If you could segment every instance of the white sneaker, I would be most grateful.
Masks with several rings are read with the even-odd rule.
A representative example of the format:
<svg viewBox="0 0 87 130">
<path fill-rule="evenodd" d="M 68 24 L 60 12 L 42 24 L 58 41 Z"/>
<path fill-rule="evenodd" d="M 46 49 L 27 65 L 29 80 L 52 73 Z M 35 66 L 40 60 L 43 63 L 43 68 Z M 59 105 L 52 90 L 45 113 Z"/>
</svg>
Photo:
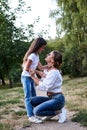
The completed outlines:
<svg viewBox="0 0 87 130">
<path fill-rule="evenodd" d="M 55 116 L 44 116 L 42 119 L 42 121 L 47 121 L 54 117 Z"/>
<path fill-rule="evenodd" d="M 66 109 L 64 108 L 62 108 L 62 113 L 58 114 L 59 119 L 58 122 L 60 123 L 64 123 L 66 120 Z"/>
<path fill-rule="evenodd" d="M 27 119 L 31 122 L 36 123 L 42 123 L 42 120 L 37 118 L 38 117 L 33 116 L 31 117 L 30 117 Z"/>
</svg>

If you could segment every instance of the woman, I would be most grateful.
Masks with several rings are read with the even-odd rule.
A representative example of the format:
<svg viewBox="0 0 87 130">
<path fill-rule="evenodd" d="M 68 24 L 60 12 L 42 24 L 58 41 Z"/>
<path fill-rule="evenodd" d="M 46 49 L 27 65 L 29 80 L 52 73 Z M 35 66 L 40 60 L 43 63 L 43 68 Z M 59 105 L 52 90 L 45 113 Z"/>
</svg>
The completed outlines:
<svg viewBox="0 0 87 130">
<path fill-rule="evenodd" d="M 46 77 L 42 80 L 41 80 L 38 78 L 32 75 L 33 76 L 31 76 L 35 83 L 38 85 L 37 88 L 42 91 L 46 91 L 47 95 L 47 97 L 39 96 L 33 97 L 31 100 L 31 104 L 34 108 L 34 114 L 37 116 L 49 116 L 47 117 L 51 116 L 52 117 L 58 114 L 58 111 L 62 109 L 64 107 L 65 103 L 65 98 L 62 92 L 62 77 L 60 72 L 59 69 L 62 63 L 62 55 L 57 51 L 53 51 L 49 54 L 48 58 L 50 59 L 50 64 L 49 62 L 50 67 L 49 71 L 47 73 Z M 64 110 L 63 114 L 67 113 Z M 59 123 L 65 122 L 63 121 L 65 120 L 64 118 L 62 122 Z"/>
</svg>

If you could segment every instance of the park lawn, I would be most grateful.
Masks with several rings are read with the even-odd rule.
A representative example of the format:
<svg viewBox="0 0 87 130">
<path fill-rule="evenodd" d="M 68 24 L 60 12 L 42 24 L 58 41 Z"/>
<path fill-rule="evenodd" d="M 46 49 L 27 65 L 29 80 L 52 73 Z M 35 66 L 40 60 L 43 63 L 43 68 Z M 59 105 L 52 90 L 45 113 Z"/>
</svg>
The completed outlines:
<svg viewBox="0 0 87 130">
<path fill-rule="evenodd" d="M 86 126 L 87 126 L 87 77 L 75 78 L 72 79 L 67 76 L 65 76 L 64 79 L 63 86 L 63 90 L 65 95 L 66 101 L 66 108 L 71 111 L 75 111 L 77 113 L 72 117 L 72 121 L 79 122 L 81 125 Z"/>
<path fill-rule="evenodd" d="M 28 125 L 29 128 L 30 126 L 30 125 L 27 119 L 26 113 L 24 105 L 24 97 L 23 90 L 21 84 L 19 84 L 19 85 L 12 88 L 10 88 L 7 86 L 0 86 L 0 130 L 14 130 L 15 125 L 15 123 L 17 127 L 18 126 L 22 125 L 24 127 Z M 62 89 L 63 87 L 63 92 L 65 95 L 66 100 L 66 104 L 65 107 L 70 111 L 75 111 L 76 114 L 72 117 L 72 121 L 79 122 L 81 125 L 86 126 L 87 126 L 87 77 L 79 78 L 74 78 L 72 79 L 67 76 L 64 76 L 63 79 L 63 84 Z"/>
</svg>

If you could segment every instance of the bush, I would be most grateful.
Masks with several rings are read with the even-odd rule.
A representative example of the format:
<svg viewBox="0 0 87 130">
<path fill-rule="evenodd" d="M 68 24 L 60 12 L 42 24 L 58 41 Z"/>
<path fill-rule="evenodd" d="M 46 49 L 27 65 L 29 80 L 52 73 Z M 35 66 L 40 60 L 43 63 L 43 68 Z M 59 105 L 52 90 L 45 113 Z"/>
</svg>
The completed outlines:
<svg viewBox="0 0 87 130">
<path fill-rule="evenodd" d="M 14 69 L 10 72 L 11 78 L 13 82 L 14 83 L 19 82 L 21 77 L 21 71 L 22 73 L 21 67 L 18 69 L 14 68 L 16 69 Z"/>
<path fill-rule="evenodd" d="M 76 114 L 72 119 L 72 121 L 79 122 L 84 126 L 87 126 L 87 110 L 80 110 L 79 113 Z"/>
<path fill-rule="evenodd" d="M 87 68 L 86 70 L 87 66 L 87 50 L 86 52 L 87 48 L 87 44 L 85 43 L 86 44 L 77 45 L 79 44 L 75 44 L 71 47 L 72 48 L 66 49 L 64 56 L 63 68 L 62 66 L 64 74 L 69 74 L 71 78 L 72 77 L 79 77 L 86 76 L 87 74 Z"/>
</svg>

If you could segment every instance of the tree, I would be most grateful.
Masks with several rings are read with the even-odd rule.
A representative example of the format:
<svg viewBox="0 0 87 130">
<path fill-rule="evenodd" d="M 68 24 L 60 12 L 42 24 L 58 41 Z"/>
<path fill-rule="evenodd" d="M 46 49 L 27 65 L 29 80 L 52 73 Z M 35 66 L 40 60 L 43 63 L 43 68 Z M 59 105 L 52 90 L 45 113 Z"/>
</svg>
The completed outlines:
<svg viewBox="0 0 87 130">
<path fill-rule="evenodd" d="M 87 16 L 86 18 L 87 13 L 86 12 L 87 8 L 86 4 L 87 6 L 87 0 L 65 0 L 67 1 L 63 0 L 56 0 L 58 7 L 58 9 L 50 13 L 52 14 L 49 16 L 54 17 L 59 16 L 56 19 L 56 24 L 58 28 L 59 29 L 60 29 L 60 33 L 66 32 L 64 33 L 71 36 L 72 41 L 74 36 L 78 41 L 78 43 L 85 42 L 87 39 Z M 59 27 L 60 24 L 60 28 Z"/>
<path fill-rule="evenodd" d="M 56 1 L 58 8 L 55 10 L 51 12 L 50 16 L 55 18 L 56 20 L 57 31 L 58 35 L 63 42 L 65 47 L 64 57 L 63 64 L 63 71 L 65 74 L 69 74 L 71 76 L 86 76 L 87 74 L 85 67 L 86 69 L 87 67 L 87 55 L 84 48 L 87 48 L 87 5 L 87 0 L 56 0 Z M 62 33 L 64 33 L 63 37 L 62 34 Z M 62 39 L 61 37 L 62 35 Z"/>
<path fill-rule="evenodd" d="M 27 40 L 27 38 L 24 34 L 21 28 L 19 28 L 15 27 L 14 22 L 16 18 L 14 14 L 15 13 L 10 12 L 10 8 L 9 8 L 8 4 L 2 1 L 1 3 L 0 10 L 0 33 L 1 31 L 0 36 L 0 78 L 2 81 L 3 86 L 5 83 L 4 79 L 6 76 L 9 80 L 9 84 L 11 88 L 12 86 L 12 82 L 10 72 L 11 71 L 13 66 L 15 67 L 15 71 L 17 66 L 18 68 L 18 64 L 20 64 L 23 54 L 23 52 L 25 52 L 27 45 L 25 48 L 24 42 L 21 41 L 26 40 Z M 23 48 L 24 46 L 24 50 Z"/>
</svg>

